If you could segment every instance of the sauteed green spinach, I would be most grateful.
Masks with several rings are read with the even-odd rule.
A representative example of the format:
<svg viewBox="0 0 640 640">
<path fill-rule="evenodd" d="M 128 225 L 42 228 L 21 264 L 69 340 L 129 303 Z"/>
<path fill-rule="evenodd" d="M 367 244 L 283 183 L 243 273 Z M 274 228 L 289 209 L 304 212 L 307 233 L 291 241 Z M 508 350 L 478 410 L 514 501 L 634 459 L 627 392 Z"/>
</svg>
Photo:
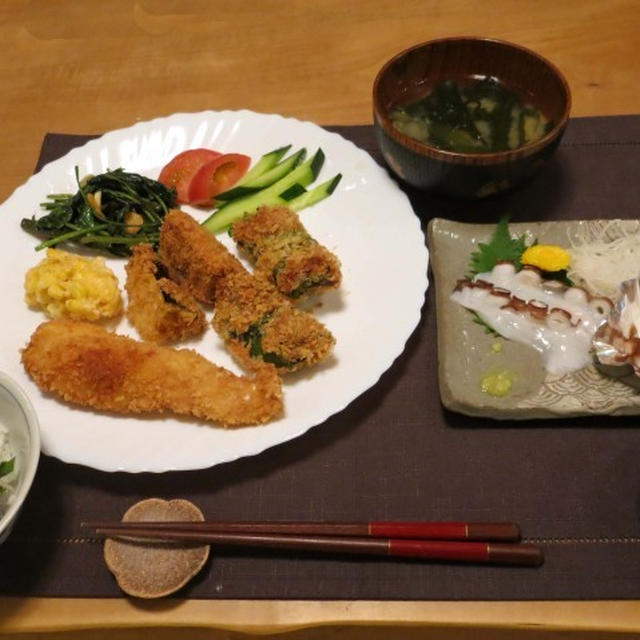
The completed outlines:
<svg viewBox="0 0 640 640">
<path fill-rule="evenodd" d="M 131 245 L 142 243 L 154 244 L 158 241 L 161 224 L 167 211 L 176 205 L 175 192 L 158 182 L 135 173 L 129 173 L 120 168 L 80 180 L 76 166 L 78 190 L 75 194 L 51 194 L 41 206 L 48 214 L 38 218 L 24 218 L 21 223 L 22 228 L 46 239 L 35 248 L 39 250 L 66 242 L 72 242 L 117 255 L 129 255 Z"/>
</svg>

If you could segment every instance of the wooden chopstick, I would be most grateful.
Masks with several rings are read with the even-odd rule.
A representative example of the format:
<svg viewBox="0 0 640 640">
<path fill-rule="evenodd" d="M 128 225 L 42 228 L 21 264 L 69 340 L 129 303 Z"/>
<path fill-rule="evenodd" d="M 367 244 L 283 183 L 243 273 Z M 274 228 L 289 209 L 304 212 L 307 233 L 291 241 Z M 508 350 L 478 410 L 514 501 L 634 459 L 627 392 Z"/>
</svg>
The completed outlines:
<svg viewBox="0 0 640 640">
<path fill-rule="evenodd" d="M 149 527 L 139 523 L 129 522 L 96 527 L 95 534 L 106 537 L 117 537 L 137 540 L 213 544 L 239 547 L 253 547 L 351 554 L 359 554 L 478 563 L 537 566 L 543 563 L 543 554 L 540 548 L 532 544 L 493 542 L 428 540 L 420 540 L 404 538 L 373 538 L 353 536 L 304 535 L 282 534 L 212 532 L 196 526 L 189 529 L 182 523 L 169 523 L 163 527 Z"/>
<path fill-rule="evenodd" d="M 514 542 L 520 540 L 521 534 L 517 524 L 505 522 L 413 522 L 409 521 L 401 522 L 383 521 L 366 523 L 328 522 L 294 522 L 290 521 L 268 522 L 217 522 L 213 521 L 197 522 L 162 522 L 158 521 L 142 522 L 114 522 L 92 521 L 80 523 L 84 527 L 94 529 L 116 527 L 123 529 L 142 526 L 148 529 L 164 529 L 168 527 L 177 530 L 196 530 L 201 532 L 300 535 L 321 536 L 325 535 L 376 538 L 401 538 L 431 540 L 470 541 L 493 541 Z"/>
</svg>

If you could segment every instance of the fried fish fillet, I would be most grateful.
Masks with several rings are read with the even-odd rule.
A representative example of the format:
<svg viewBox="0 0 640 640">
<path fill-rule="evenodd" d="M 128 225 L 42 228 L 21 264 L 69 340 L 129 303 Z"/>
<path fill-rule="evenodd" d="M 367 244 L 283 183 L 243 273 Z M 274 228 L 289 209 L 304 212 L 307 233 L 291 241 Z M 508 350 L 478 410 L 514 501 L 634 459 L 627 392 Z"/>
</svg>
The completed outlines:
<svg viewBox="0 0 640 640">
<path fill-rule="evenodd" d="M 161 344 L 170 344 L 201 335 L 205 330 L 207 325 L 205 315 L 202 309 L 190 293 L 177 283 L 167 278 L 167 270 L 150 245 L 140 244 L 132 247 L 132 255 L 125 267 L 127 276 L 125 286 L 128 296 L 126 315 L 143 340 Z"/>
<path fill-rule="evenodd" d="M 232 224 L 230 234 L 238 246 L 252 261 L 255 267 L 254 273 L 267 279 L 284 295 L 293 299 L 298 299 L 330 289 L 339 287 L 341 280 L 340 261 L 328 249 L 317 242 L 308 232 L 295 212 L 284 206 L 267 207 L 263 205 L 257 212 L 247 216 Z"/>
<path fill-rule="evenodd" d="M 187 213 L 175 210 L 168 213 L 163 222 L 159 244 L 161 257 L 168 266 L 170 274 L 175 274 L 198 298 L 213 302 L 215 309 L 212 325 L 225 342 L 230 351 L 244 367 L 257 359 L 275 365 L 280 373 L 291 372 L 323 361 L 332 350 L 335 340 L 330 331 L 311 314 L 298 309 L 286 298 L 279 293 L 271 283 L 248 272 L 240 262 L 228 252 L 227 248 Z"/>
<path fill-rule="evenodd" d="M 192 416 L 226 427 L 265 423 L 279 416 L 283 409 L 281 382 L 274 367 L 263 364 L 256 366 L 252 376 L 239 376 L 210 362 L 193 350 L 164 347 L 138 341 L 112 333 L 94 324 L 62 320 L 56 320 L 40 324 L 22 353 L 22 362 L 26 371 L 41 389 L 52 393 L 73 404 L 104 411 L 126 414 L 165 412 Z"/>
</svg>

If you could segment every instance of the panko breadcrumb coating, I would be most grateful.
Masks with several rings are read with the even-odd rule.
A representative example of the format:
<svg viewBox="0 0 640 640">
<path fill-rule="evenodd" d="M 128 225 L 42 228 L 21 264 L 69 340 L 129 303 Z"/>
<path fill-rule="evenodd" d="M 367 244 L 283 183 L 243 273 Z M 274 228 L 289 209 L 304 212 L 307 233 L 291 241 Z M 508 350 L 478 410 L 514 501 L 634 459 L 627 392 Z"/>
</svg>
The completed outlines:
<svg viewBox="0 0 640 640">
<path fill-rule="evenodd" d="M 140 244 L 132 247 L 132 255 L 125 267 L 127 275 L 125 287 L 128 295 L 127 317 L 143 339 L 160 344 L 171 344 L 200 335 L 206 330 L 206 319 L 203 311 L 197 302 L 182 286 L 167 278 L 168 272 L 150 245 Z"/>
<path fill-rule="evenodd" d="M 182 275 L 182 280 L 191 291 L 205 292 L 215 307 L 213 327 L 224 340 L 231 353 L 246 367 L 256 358 L 274 364 L 282 374 L 321 362 L 329 355 L 335 341 L 330 332 L 312 315 L 297 309 L 268 282 L 249 273 L 235 257 L 211 234 L 186 213 L 175 210 L 166 215 L 161 231 L 160 253 L 170 272 Z"/>
<path fill-rule="evenodd" d="M 122 313 L 122 299 L 117 278 L 101 257 L 83 257 L 57 249 L 49 248 L 45 257 L 40 263 L 28 270 L 25 276 L 25 298 L 28 305 L 35 308 L 41 308 L 49 318 L 68 318 L 78 320 L 96 321 L 116 317 Z"/>
<path fill-rule="evenodd" d="M 329 289 L 339 287 L 341 280 L 340 264 L 336 256 L 314 239 L 306 230 L 296 213 L 284 206 L 262 206 L 255 213 L 246 216 L 231 226 L 230 233 L 240 249 L 248 255 L 255 265 L 254 273 L 267 279 L 284 295 L 293 299 L 297 299 Z"/>
<path fill-rule="evenodd" d="M 53 393 L 69 403 L 98 410 L 126 414 L 166 412 L 196 417 L 226 427 L 265 423 L 279 416 L 283 409 L 281 381 L 272 365 L 254 363 L 254 375 L 239 376 L 210 362 L 193 350 L 170 348 L 142 342 L 110 332 L 98 325 L 64 320 L 54 320 L 40 324 L 22 353 L 22 362 L 26 371 L 42 390 Z"/>
<path fill-rule="evenodd" d="M 333 348 L 335 341 L 331 333 L 310 314 L 296 308 L 267 282 L 254 277 L 245 271 L 227 276 L 217 288 L 215 311 L 212 325 L 242 365 L 247 367 L 251 358 L 259 358 L 276 366 L 281 373 L 294 371 L 303 367 L 310 366 L 324 360 Z"/>
<path fill-rule="evenodd" d="M 168 267 L 170 278 L 183 284 L 198 301 L 208 304 L 214 304 L 217 283 L 227 274 L 244 269 L 241 263 L 211 234 L 201 227 L 193 217 L 177 209 L 168 212 L 163 221 L 158 249 L 158 254 L 163 263 Z"/>
</svg>

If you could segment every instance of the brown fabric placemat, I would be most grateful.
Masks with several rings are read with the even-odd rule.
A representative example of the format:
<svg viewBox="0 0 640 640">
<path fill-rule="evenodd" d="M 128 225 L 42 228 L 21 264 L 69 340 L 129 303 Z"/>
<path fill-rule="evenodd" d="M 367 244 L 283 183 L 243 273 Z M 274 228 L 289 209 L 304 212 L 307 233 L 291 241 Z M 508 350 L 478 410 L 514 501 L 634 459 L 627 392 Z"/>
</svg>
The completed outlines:
<svg viewBox="0 0 640 640">
<path fill-rule="evenodd" d="M 310 519 L 325 520 L 426 519 L 512 520 L 520 523 L 526 538 L 544 545 L 547 560 L 541 568 L 507 568 L 256 551 L 216 550 L 199 577 L 177 595 L 191 598 L 508 600 L 637 598 L 640 594 L 640 421 L 636 418 L 580 419 L 500 423 L 443 412 L 438 395 L 435 315 L 431 287 L 421 321 L 402 355 L 375 386 L 326 422 L 296 440 L 275 447 L 258 456 L 199 471 L 144 474 L 105 473 L 43 457 L 31 495 L 9 540 L 0 548 L 0 591 L 1 595 L 117 597 L 121 595 L 102 560 L 102 543 L 85 538 L 78 522 L 85 519 L 118 519 L 128 506 L 142 497 L 186 497 L 197 503 L 209 517 L 225 519 Z M 447 202 L 407 189 L 414 208 L 424 222 L 435 215 L 463 220 L 494 221 L 507 210 L 514 220 L 639 216 L 640 117 L 574 119 L 555 158 L 536 179 L 516 193 L 478 204 Z M 38 168 L 89 137 L 50 134 L 45 138 Z M 379 159 L 371 127 L 331 127 Z"/>
</svg>

